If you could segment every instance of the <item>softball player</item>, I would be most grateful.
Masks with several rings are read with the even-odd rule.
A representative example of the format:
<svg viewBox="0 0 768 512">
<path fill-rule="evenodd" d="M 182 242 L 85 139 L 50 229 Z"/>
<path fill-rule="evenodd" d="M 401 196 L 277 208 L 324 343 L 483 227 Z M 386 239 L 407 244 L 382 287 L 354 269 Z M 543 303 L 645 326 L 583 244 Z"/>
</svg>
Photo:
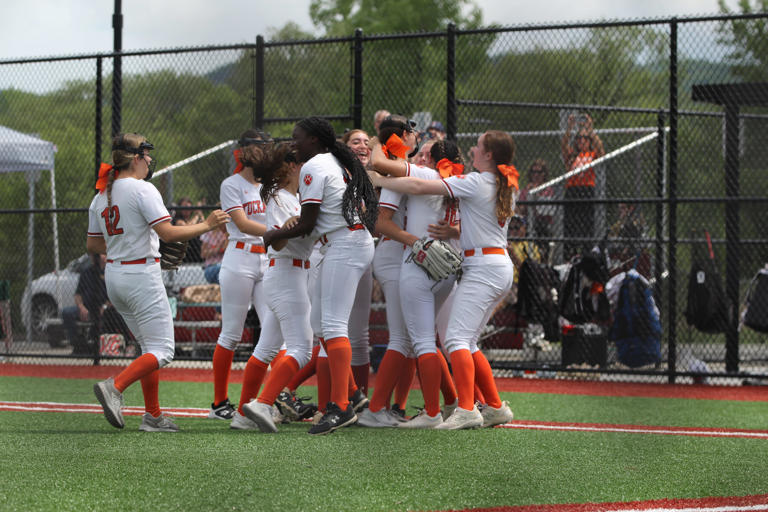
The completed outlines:
<svg viewBox="0 0 768 512">
<path fill-rule="evenodd" d="M 231 215 L 233 222 L 227 225 L 229 241 L 222 260 L 219 278 L 222 298 L 222 327 L 213 356 L 214 398 L 208 418 L 228 420 L 233 418 L 235 410 L 228 397 L 228 387 L 232 362 L 236 346 L 241 340 L 245 321 L 249 306 L 253 304 L 261 325 L 261 337 L 273 337 L 278 332 L 276 323 L 267 318 L 269 309 L 264 300 L 262 279 L 267 262 L 265 249 L 261 237 L 266 231 L 266 209 L 260 196 L 261 186 L 260 179 L 266 165 L 282 165 L 282 161 L 270 163 L 272 141 L 267 134 L 256 130 L 247 130 L 243 134 L 235 151 L 237 166 L 233 175 L 225 179 L 220 186 L 220 200 L 223 210 Z M 263 365 L 263 376 L 266 372 L 269 362 Z"/>
<path fill-rule="evenodd" d="M 435 342 L 435 319 L 438 311 L 454 287 L 455 276 L 436 283 L 431 282 L 422 269 L 409 260 L 410 251 L 405 251 L 402 260 L 399 286 L 402 308 L 413 350 L 417 354 L 422 393 L 425 401 L 425 407 L 418 416 L 399 427 L 412 428 L 437 428 L 442 422 L 439 400 L 443 367 Z M 387 174 L 411 176 L 427 180 L 434 180 L 444 177 L 462 174 L 464 169 L 458 147 L 452 142 L 439 141 L 431 146 L 429 163 L 439 168 L 440 172 L 427 167 L 412 165 L 404 160 L 388 160 L 374 146 L 374 167 Z M 444 220 L 450 225 L 456 224 L 456 202 L 440 196 L 428 195 L 414 195 L 407 198 L 407 211 L 408 221 L 407 232 L 391 233 L 409 247 L 417 240 L 429 236 L 429 226 Z M 448 404 L 455 402 L 455 391 L 447 399 Z M 361 417 L 360 421 L 364 426 L 368 417 Z M 375 415 L 375 407 L 370 410 Z"/>
<path fill-rule="evenodd" d="M 173 226 L 168 212 L 157 189 L 147 181 L 151 176 L 155 163 L 148 153 L 153 147 L 143 136 L 134 133 L 118 135 L 112 142 L 112 167 L 103 163 L 96 186 L 99 191 L 90 204 L 87 249 L 90 253 L 107 253 L 105 275 L 108 297 L 123 318 L 141 346 L 142 355 L 116 376 L 95 384 L 94 390 L 109 423 L 118 428 L 123 428 L 125 424 L 122 414 L 124 389 L 140 379 L 146 408 L 139 430 L 153 432 L 174 432 L 179 430 L 177 425 L 161 413 L 158 394 L 159 374 L 158 369 L 168 364 L 174 357 L 173 322 L 159 263 L 159 237 L 168 242 L 189 240 L 228 222 L 230 216 L 219 210 L 212 212 L 204 223 L 184 226 Z"/>
<path fill-rule="evenodd" d="M 355 294 L 361 277 L 371 263 L 374 250 L 371 236 L 378 210 L 378 203 L 372 186 L 360 162 L 347 146 L 337 141 L 332 127 L 325 119 L 310 117 L 297 123 L 293 131 L 293 139 L 299 160 L 306 162 L 301 171 L 299 186 L 302 208 L 298 223 L 294 227 L 268 231 L 263 238 L 267 246 L 280 240 L 307 235 L 319 240 L 326 247 L 319 278 L 321 326 L 331 377 L 330 401 L 327 405 L 325 415 L 309 430 L 309 434 L 325 434 L 355 422 L 357 418 L 348 400 L 348 390 L 351 356 L 348 327 Z"/>
<path fill-rule="evenodd" d="M 310 322 L 310 301 L 307 287 L 310 263 L 309 258 L 314 244 L 310 237 L 298 237 L 277 242 L 268 248 L 269 265 L 265 273 L 264 284 L 268 306 L 279 322 L 279 329 L 287 350 L 286 354 L 274 365 L 257 400 L 242 405 L 243 413 L 264 432 L 277 432 L 272 416 L 272 406 L 280 393 L 298 370 L 310 361 L 312 350 L 312 330 Z M 273 229 L 279 229 L 300 215 L 300 204 L 298 194 L 298 180 L 300 164 L 288 163 L 276 173 L 263 176 L 262 198 L 267 205 L 267 226 Z M 265 350 L 261 340 L 254 351 L 256 357 Z M 271 354 L 281 347 L 273 340 Z M 277 153 L 285 155 L 285 150 Z"/>
<path fill-rule="evenodd" d="M 435 180 L 425 180 L 413 177 L 397 178 L 384 178 L 371 174 L 375 184 L 408 194 L 437 194 L 460 200 L 461 228 L 460 241 L 464 254 L 461 280 L 457 288 L 445 339 L 445 345 L 450 355 L 458 396 L 458 407 L 437 429 L 458 429 L 491 426 L 511 420 L 512 414 L 507 403 L 501 401 L 488 363 L 481 351 L 476 350 L 476 340 L 496 304 L 512 288 L 513 266 L 506 252 L 506 238 L 507 226 L 514 209 L 518 173 L 511 164 L 514 154 L 514 142 L 508 134 L 498 131 L 489 131 L 481 135 L 472 151 L 474 167 L 478 172 Z M 481 413 L 474 404 L 474 387 L 476 381 L 488 405 Z"/>
</svg>

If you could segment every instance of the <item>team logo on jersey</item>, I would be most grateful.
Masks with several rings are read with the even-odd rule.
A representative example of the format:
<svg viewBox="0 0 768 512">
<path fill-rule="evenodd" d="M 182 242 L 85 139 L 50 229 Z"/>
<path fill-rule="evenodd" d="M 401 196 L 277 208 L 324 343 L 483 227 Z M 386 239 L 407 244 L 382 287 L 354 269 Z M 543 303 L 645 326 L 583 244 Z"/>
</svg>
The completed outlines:
<svg viewBox="0 0 768 512">
<path fill-rule="evenodd" d="M 303 180 L 305 184 L 305 185 L 309 186 L 312 182 L 312 177 L 310 174 L 306 174 Z"/>
</svg>

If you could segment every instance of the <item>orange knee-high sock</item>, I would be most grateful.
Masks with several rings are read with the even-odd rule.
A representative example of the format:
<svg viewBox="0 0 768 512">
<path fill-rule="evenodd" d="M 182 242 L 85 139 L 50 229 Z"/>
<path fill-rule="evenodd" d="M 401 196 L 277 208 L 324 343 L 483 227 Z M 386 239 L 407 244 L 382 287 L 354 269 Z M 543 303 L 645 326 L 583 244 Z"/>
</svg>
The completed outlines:
<svg viewBox="0 0 768 512">
<path fill-rule="evenodd" d="M 271 406 L 275 401 L 277 397 L 293 376 L 298 371 L 299 367 L 298 362 L 291 356 L 286 355 L 280 359 L 278 363 L 273 365 L 270 373 L 264 385 L 264 388 L 259 396 L 258 401 Z"/>
<path fill-rule="evenodd" d="M 440 404 L 439 400 L 440 392 L 441 370 L 440 362 L 436 354 L 432 353 L 427 353 L 418 357 L 418 371 L 420 376 L 422 393 L 425 403 L 425 408 L 428 415 L 433 417 L 440 412 Z"/>
<path fill-rule="evenodd" d="M 345 410 L 349 404 L 348 395 L 349 378 L 351 374 L 351 356 L 352 352 L 350 343 L 348 337 L 336 337 L 326 341 L 326 349 L 331 377 L 331 381 L 330 400 L 338 405 L 341 410 Z"/>
<path fill-rule="evenodd" d="M 254 356 L 250 356 L 245 369 L 244 373 L 240 399 L 238 408 L 238 412 L 242 415 L 244 414 L 242 409 L 243 405 L 249 403 L 252 399 L 257 397 L 259 389 L 267 372 L 268 364 L 261 361 Z"/>
<path fill-rule="evenodd" d="M 474 362 L 471 354 L 468 349 L 459 349 L 450 353 L 450 357 L 453 374 L 458 396 L 458 406 L 463 409 L 471 411 L 474 407 Z"/>
<path fill-rule="evenodd" d="M 159 402 L 159 368 L 140 379 L 145 406 L 145 411 L 154 417 L 158 417 L 161 413 Z"/>
<path fill-rule="evenodd" d="M 446 359 L 441 350 L 438 348 L 436 353 L 441 365 L 441 377 L 440 388 L 443 398 L 445 404 L 452 404 L 456 401 L 457 395 L 453 379 L 450 373 L 450 370 Z"/>
<path fill-rule="evenodd" d="M 394 403 L 401 409 L 405 410 L 408 398 L 414 377 L 415 377 L 417 364 L 415 358 L 406 358 L 400 369 L 400 373 L 395 385 L 394 392 Z"/>
<path fill-rule="evenodd" d="M 327 403 L 330 399 L 331 377 L 328 359 L 327 357 L 318 357 L 316 368 L 317 382 L 318 404 L 319 410 L 325 412 Z"/>
<path fill-rule="evenodd" d="M 315 374 L 318 355 L 320 348 L 319 344 L 312 349 L 312 356 L 309 362 L 297 372 L 296 372 L 286 387 L 293 392 L 306 380 L 310 377 Z"/>
<path fill-rule="evenodd" d="M 367 363 L 363 365 L 356 365 L 351 367 L 354 380 L 356 385 L 358 389 L 362 390 L 363 394 L 368 395 L 368 390 L 370 370 L 370 363 Z"/>
<path fill-rule="evenodd" d="M 350 367 L 349 372 L 347 388 L 347 394 L 348 398 L 352 397 L 358 389 L 357 383 L 356 383 L 352 367 Z"/>
<path fill-rule="evenodd" d="M 484 396 L 479 386 L 475 382 L 474 387 L 474 399 L 475 403 L 486 404 L 486 401 Z"/>
<path fill-rule="evenodd" d="M 383 408 L 387 407 L 394 388 L 400 375 L 400 369 L 406 362 L 406 357 L 396 350 L 386 350 L 381 362 L 377 373 L 373 395 L 368 406 L 372 412 L 377 412 Z"/>
<path fill-rule="evenodd" d="M 157 357 L 150 353 L 146 353 L 136 359 L 126 368 L 117 375 L 114 379 L 114 384 L 118 391 L 123 392 L 129 386 L 159 368 Z"/>
<path fill-rule="evenodd" d="M 225 348 L 217 343 L 214 351 L 212 364 L 213 368 L 214 388 L 214 404 L 218 404 L 228 398 L 228 386 L 230 377 L 231 367 L 234 355 L 234 351 Z"/>
<path fill-rule="evenodd" d="M 272 369 L 274 369 L 280 361 L 285 355 L 287 351 L 286 349 L 282 349 L 276 354 L 270 363 Z"/>
<path fill-rule="evenodd" d="M 480 389 L 485 399 L 485 403 L 493 408 L 497 408 L 501 407 L 501 401 L 489 362 L 481 351 L 478 350 L 472 354 L 475 370 L 475 380 L 477 385 Z"/>
</svg>

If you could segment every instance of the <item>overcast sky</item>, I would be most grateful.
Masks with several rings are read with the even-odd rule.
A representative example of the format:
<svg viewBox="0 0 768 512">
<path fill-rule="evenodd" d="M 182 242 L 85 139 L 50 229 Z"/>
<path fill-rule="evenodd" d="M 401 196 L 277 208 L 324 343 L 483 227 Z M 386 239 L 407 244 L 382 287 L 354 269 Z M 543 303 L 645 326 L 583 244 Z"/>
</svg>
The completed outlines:
<svg viewBox="0 0 768 512">
<path fill-rule="evenodd" d="M 280 27 L 289 21 L 294 21 L 307 31 L 314 32 L 308 13 L 309 0 L 124 0 L 121 5 L 124 19 L 123 50 L 254 42 L 258 34 L 267 35 L 268 29 Z M 108 0 L 0 0 L 0 59 L 23 57 L 109 52 L 114 44 L 111 20 L 115 2 Z M 518 24 L 584 21 L 602 19 L 628 19 L 642 17 L 663 17 L 675 15 L 717 14 L 717 0 L 476 0 L 483 12 L 483 23 L 496 23 L 506 26 Z M 736 0 L 727 0 L 728 5 L 735 10 Z"/>
</svg>

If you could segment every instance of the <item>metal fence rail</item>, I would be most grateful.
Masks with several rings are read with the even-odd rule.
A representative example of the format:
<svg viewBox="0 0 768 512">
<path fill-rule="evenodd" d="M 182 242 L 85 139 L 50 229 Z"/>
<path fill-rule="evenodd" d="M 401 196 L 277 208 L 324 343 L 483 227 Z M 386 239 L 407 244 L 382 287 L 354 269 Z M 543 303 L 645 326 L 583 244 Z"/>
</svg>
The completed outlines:
<svg viewBox="0 0 768 512">
<path fill-rule="evenodd" d="M 4 357 L 9 360 L 63 359 L 89 364 L 117 357 L 99 353 L 93 340 L 117 327 L 93 326 L 73 302 L 79 279 L 89 264 L 85 251 L 86 212 L 99 162 L 108 161 L 111 136 L 122 131 L 140 131 L 153 142 L 160 171 L 153 180 L 175 215 L 187 217 L 216 207 L 220 183 L 235 168 L 230 145 L 247 127 L 262 127 L 278 138 L 290 138 L 294 122 L 312 114 L 330 119 L 339 134 L 349 127 L 372 131 L 374 113 L 382 108 L 416 119 L 422 132 L 432 120 L 443 122 L 446 134 L 466 152 L 486 129 L 510 131 L 517 144 L 515 164 L 521 172 L 523 231 L 510 232 L 510 243 L 533 246 L 540 259 L 566 274 L 570 257 L 598 245 L 610 256 L 611 275 L 635 267 L 651 283 L 662 329 L 659 362 L 638 367 L 624 365 L 616 343 L 604 338 L 616 316 L 600 325 L 601 333 L 579 343 L 592 343 L 599 351 L 573 355 L 573 336 L 542 340 L 537 323 L 517 320 L 514 295 L 504 301 L 484 332 L 480 343 L 498 372 L 678 381 L 768 379 L 768 354 L 763 333 L 738 322 L 754 276 L 765 263 L 768 233 L 761 215 L 768 197 L 768 184 L 763 177 L 768 163 L 766 91 L 768 57 L 749 37 L 750 29 L 767 22 L 768 13 L 757 14 L 517 26 L 411 34 L 368 35 L 359 30 L 345 38 L 270 42 L 259 36 L 254 44 L 132 51 L 0 61 L 0 130 L 0 165 L 0 240 L 0 294 L 5 330 Z M 200 365 L 207 361 L 218 331 L 215 301 L 187 302 L 180 292 L 189 285 L 203 284 L 200 256 L 175 275 L 166 275 L 167 287 L 177 306 L 177 359 Z M 693 265 L 703 261 L 721 282 L 725 323 L 713 333 L 691 326 L 686 318 Z M 695 98 L 696 87 L 709 84 L 739 86 L 740 104 Z M 386 325 L 380 316 L 382 296 L 375 291 L 371 319 L 371 345 L 386 341 Z M 53 161 L 45 166 L 29 155 L 32 141 L 51 146 Z M 253 322 L 244 331 L 241 353 L 248 355 L 259 326 Z"/>
</svg>

